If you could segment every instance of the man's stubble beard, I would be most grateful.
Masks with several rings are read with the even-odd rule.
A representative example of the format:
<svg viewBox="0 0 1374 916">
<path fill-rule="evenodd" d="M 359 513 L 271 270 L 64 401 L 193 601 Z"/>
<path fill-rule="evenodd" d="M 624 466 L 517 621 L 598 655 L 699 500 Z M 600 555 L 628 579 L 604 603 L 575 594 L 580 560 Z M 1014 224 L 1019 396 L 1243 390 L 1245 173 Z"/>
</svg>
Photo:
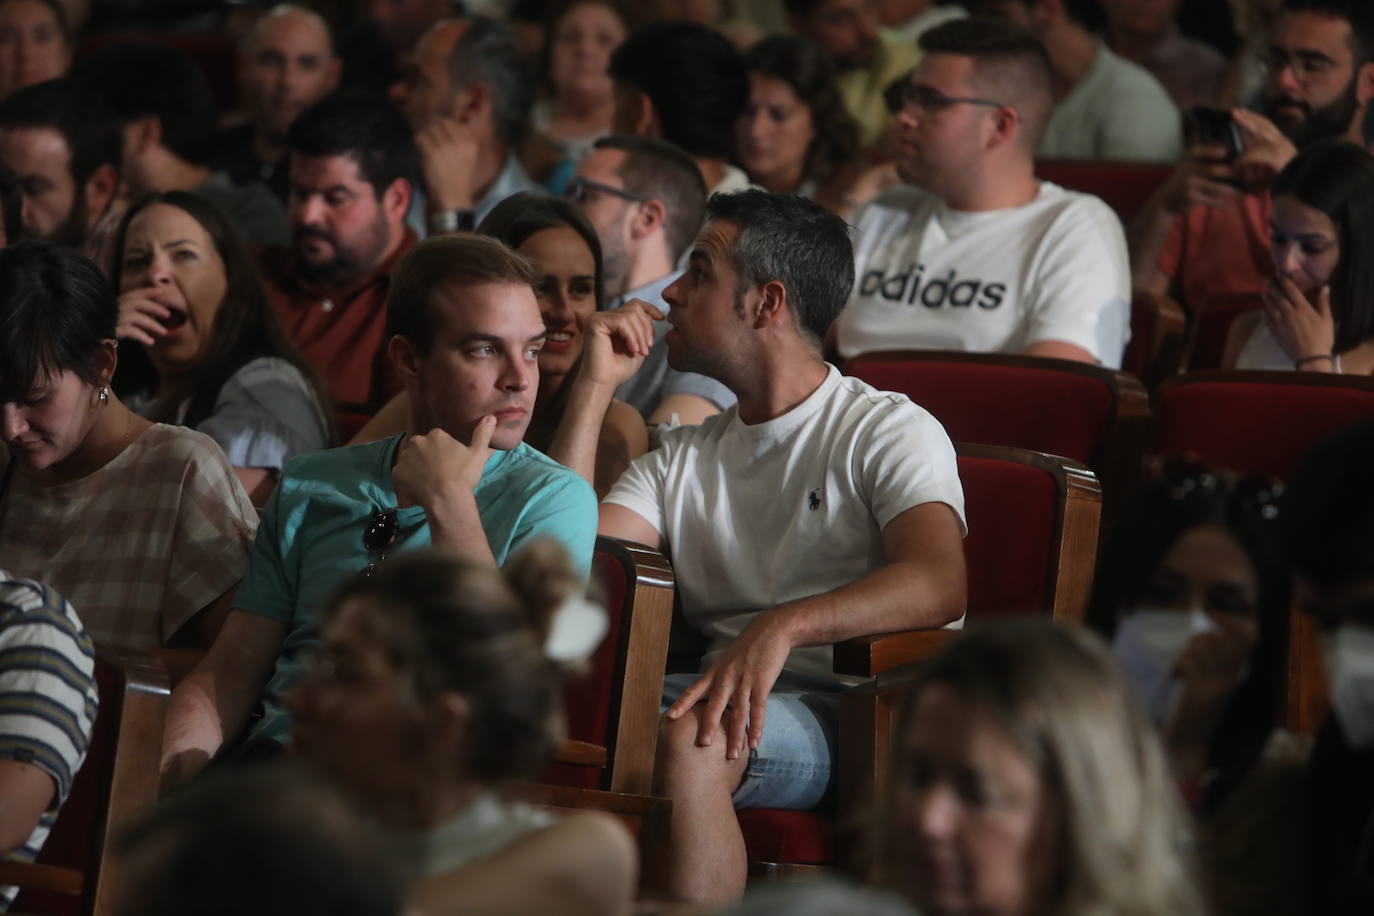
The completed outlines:
<svg viewBox="0 0 1374 916">
<path fill-rule="evenodd" d="M 1309 108 L 1306 118 L 1300 123 L 1287 125 L 1272 116 L 1274 102 L 1266 102 L 1265 113 L 1295 145 L 1300 149 L 1322 140 L 1346 137 L 1360 106 L 1357 95 L 1356 82 L 1353 78 L 1340 96 L 1321 108 Z"/>
<path fill-rule="evenodd" d="M 326 285 L 343 285 L 363 278 L 379 264 L 386 250 L 389 237 L 389 230 L 385 214 L 379 211 L 360 244 L 352 247 L 341 245 L 336 236 L 319 232 L 310 233 L 330 240 L 334 248 L 334 256 L 323 262 L 312 262 L 299 255 L 299 246 L 297 250 L 302 271 L 310 281 Z M 296 229 L 297 246 L 306 229 Z"/>
</svg>

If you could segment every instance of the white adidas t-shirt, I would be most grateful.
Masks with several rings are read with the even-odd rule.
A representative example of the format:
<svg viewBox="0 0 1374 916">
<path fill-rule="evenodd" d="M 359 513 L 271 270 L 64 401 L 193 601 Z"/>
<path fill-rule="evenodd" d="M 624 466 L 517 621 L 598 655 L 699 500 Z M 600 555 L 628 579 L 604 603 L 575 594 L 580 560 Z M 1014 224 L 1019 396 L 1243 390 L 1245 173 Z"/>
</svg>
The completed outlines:
<svg viewBox="0 0 1374 916">
<path fill-rule="evenodd" d="M 985 212 L 962 212 L 949 209 L 940 198 L 916 187 L 904 186 L 883 192 L 856 214 L 856 286 L 837 323 L 839 353 L 847 357 L 874 350 L 919 349 L 1018 353 L 1041 341 L 1064 341 L 1087 349 L 1105 366 L 1118 369 L 1129 334 L 1130 274 L 1125 238 L 1118 218 L 1101 200 L 1042 181 L 1036 198 L 1025 206 Z"/>
<path fill-rule="evenodd" d="M 778 418 L 751 426 L 740 421 L 736 405 L 696 426 L 666 430 L 660 447 L 635 460 L 604 500 L 637 512 L 663 536 L 672 559 L 686 620 L 712 638 L 711 653 L 717 652 L 744 629 L 758 610 L 833 590 L 860 578 L 884 564 L 882 530 L 891 520 L 909 508 L 928 502 L 946 502 L 964 525 L 963 494 L 952 444 L 939 422 L 903 395 L 881 392 L 831 367 L 824 383 L 800 405 Z M 794 648 L 784 669 L 832 687 L 847 682 L 833 674 L 831 646 Z"/>
</svg>

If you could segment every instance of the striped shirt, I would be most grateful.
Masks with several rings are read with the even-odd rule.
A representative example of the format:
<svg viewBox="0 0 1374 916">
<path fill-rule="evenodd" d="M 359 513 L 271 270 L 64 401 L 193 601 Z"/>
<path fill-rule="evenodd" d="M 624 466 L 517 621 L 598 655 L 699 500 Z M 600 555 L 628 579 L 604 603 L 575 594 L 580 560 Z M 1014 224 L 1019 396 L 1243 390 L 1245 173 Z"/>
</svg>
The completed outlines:
<svg viewBox="0 0 1374 916">
<path fill-rule="evenodd" d="M 94 672 L 94 644 L 69 604 L 59 594 L 44 586 L 0 571 L 0 758 L 32 764 L 51 776 L 55 789 L 52 800 L 25 844 L 3 857 L 13 861 L 33 861 L 50 832 L 60 806 L 69 793 L 75 775 L 85 757 L 98 704 Z M 0 910 L 6 910 L 17 892 L 14 887 L 0 887 Z"/>
</svg>

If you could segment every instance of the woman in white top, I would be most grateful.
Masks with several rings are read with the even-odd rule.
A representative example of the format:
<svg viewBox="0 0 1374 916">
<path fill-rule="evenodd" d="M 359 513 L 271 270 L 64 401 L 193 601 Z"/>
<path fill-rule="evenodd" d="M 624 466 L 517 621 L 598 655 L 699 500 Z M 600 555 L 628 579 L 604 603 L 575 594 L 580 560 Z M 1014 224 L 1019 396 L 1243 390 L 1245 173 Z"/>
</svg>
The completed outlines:
<svg viewBox="0 0 1374 916">
<path fill-rule="evenodd" d="M 1367 375 L 1374 373 L 1374 156 L 1359 146 L 1342 141 L 1327 141 L 1302 150 L 1277 176 L 1272 187 L 1271 244 L 1276 272 L 1263 296 L 1263 310 L 1236 322 L 1231 331 L 1225 365 L 1240 369 L 1290 370 Z"/>
<path fill-rule="evenodd" d="M 334 435 L 325 391 L 286 338 L 271 307 L 253 261 L 240 237 L 214 205 L 186 191 L 171 191 L 150 196 L 132 207 L 121 222 L 112 279 L 120 293 L 118 338 L 129 340 L 115 385 L 133 410 L 150 419 L 192 427 L 210 436 L 221 446 L 255 503 L 262 504 L 284 462 L 293 455 L 330 447 Z"/>
<path fill-rule="evenodd" d="M 585 586 L 557 543 L 533 544 L 500 570 L 429 551 L 389 558 L 344 584 L 322 614 L 322 646 L 313 668 L 288 697 L 294 720 L 292 751 L 320 771 L 381 824 L 399 855 L 419 873 L 413 901 L 428 916 L 493 913 L 628 914 L 635 884 L 635 854 L 630 837 L 616 820 L 595 812 L 558 817 L 509 797 L 511 781 L 535 778 L 547 764 L 561 716 L 559 674 L 548 653 L 557 654 L 569 630 L 592 636 L 574 648 L 584 651 L 601 636 L 596 626 L 578 625 L 580 614 L 605 622 L 578 600 Z M 555 611 L 560 614 L 556 643 L 549 640 Z"/>
</svg>

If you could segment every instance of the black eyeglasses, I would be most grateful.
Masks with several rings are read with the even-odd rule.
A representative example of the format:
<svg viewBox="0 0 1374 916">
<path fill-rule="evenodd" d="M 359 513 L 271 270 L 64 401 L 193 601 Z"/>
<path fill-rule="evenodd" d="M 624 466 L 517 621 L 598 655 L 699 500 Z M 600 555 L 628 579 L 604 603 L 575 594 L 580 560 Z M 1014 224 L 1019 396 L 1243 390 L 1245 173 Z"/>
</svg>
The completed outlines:
<svg viewBox="0 0 1374 916">
<path fill-rule="evenodd" d="M 910 108 L 929 113 L 940 112 L 956 104 L 968 104 L 996 108 L 1006 107 L 1003 103 L 988 99 L 973 97 L 954 97 L 948 96 L 928 86 L 914 84 L 907 77 L 892 82 L 884 89 L 883 96 L 885 104 L 889 112 L 894 115 Z"/>
<path fill-rule="evenodd" d="M 1295 78 L 1301 81 L 1327 73 L 1337 66 L 1337 62 L 1323 54 L 1313 51 L 1300 51 L 1290 52 L 1282 48 L 1272 47 L 1260 55 L 1258 61 L 1266 76 L 1271 75 L 1291 67 Z"/>
<path fill-rule="evenodd" d="M 586 199 L 589 192 L 609 194 L 632 202 L 641 203 L 645 202 L 648 198 L 634 193 L 583 177 L 578 176 L 571 179 L 566 187 L 564 195 L 567 200 L 573 203 L 580 203 Z"/>
<path fill-rule="evenodd" d="M 380 509 L 373 514 L 363 533 L 363 545 L 368 554 L 378 554 L 361 573 L 365 577 L 370 577 L 379 563 L 386 559 L 386 552 L 395 542 L 398 528 L 396 508 Z"/>
</svg>

